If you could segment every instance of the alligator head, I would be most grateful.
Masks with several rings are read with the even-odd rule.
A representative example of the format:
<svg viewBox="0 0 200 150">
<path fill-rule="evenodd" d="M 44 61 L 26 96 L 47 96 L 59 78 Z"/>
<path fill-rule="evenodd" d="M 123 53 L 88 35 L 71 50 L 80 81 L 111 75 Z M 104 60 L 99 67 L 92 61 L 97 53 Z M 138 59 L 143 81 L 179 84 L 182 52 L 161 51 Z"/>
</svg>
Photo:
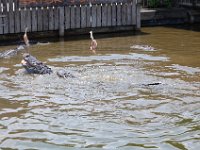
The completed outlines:
<svg viewBox="0 0 200 150">
<path fill-rule="evenodd" d="M 50 68 L 40 61 L 36 59 L 36 58 L 31 55 L 27 53 L 25 53 L 24 55 L 23 53 L 23 58 L 21 62 L 22 66 L 25 68 L 28 73 L 39 74 L 48 74 L 52 73 L 52 72 L 51 68 Z"/>
</svg>

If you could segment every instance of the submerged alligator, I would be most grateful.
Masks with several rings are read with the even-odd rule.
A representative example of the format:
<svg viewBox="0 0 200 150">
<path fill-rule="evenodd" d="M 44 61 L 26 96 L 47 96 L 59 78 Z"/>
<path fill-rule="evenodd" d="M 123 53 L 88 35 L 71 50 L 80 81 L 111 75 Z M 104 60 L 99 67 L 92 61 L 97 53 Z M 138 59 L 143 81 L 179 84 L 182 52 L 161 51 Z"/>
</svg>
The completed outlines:
<svg viewBox="0 0 200 150">
<path fill-rule="evenodd" d="M 22 65 L 29 74 L 49 74 L 53 73 L 53 70 L 42 62 L 38 60 L 33 56 L 28 53 L 24 53 L 26 54 L 23 54 L 23 58 L 21 62 Z M 75 76 L 63 69 L 62 70 L 58 70 L 56 73 L 59 77 L 66 78 L 71 77 L 69 78 L 74 78 Z"/>
<path fill-rule="evenodd" d="M 50 43 L 48 42 L 43 41 L 45 42 L 43 42 L 31 41 L 29 45 L 22 44 L 13 49 L 11 49 L 0 52 L 0 59 L 3 58 L 9 58 L 15 56 L 20 52 L 27 49 L 30 45 L 46 45 Z"/>
<path fill-rule="evenodd" d="M 25 46 L 23 45 L 19 45 L 21 46 L 16 47 L 18 48 L 6 50 L 0 53 L 0 58 L 9 58 L 18 54 L 18 52 L 25 49 Z"/>
<path fill-rule="evenodd" d="M 40 42 L 32 40 L 30 42 L 27 34 L 28 30 L 28 29 L 26 26 L 25 31 L 23 37 L 23 44 L 20 40 L 20 45 L 17 47 L 13 49 L 6 50 L 2 52 L 0 52 L 0 58 L 9 58 L 14 56 L 18 54 L 18 52 L 22 51 L 20 50 L 25 50 L 27 48 L 31 45 L 45 45 L 50 43 L 48 42 Z"/>
<path fill-rule="evenodd" d="M 153 51 L 157 50 L 153 47 L 148 45 L 133 45 L 129 48 L 136 49 L 147 51 Z"/>
</svg>

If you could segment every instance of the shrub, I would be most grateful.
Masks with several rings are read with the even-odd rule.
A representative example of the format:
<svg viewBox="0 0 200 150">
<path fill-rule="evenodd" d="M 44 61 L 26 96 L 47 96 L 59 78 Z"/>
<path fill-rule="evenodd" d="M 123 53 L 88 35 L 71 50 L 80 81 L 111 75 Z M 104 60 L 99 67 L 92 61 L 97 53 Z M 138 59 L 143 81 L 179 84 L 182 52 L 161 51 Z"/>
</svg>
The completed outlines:
<svg viewBox="0 0 200 150">
<path fill-rule="evenodd" d="M 164 6 L 168 8 L 172 7 L 172 1 L 170 0 L 164 0 Z"/>
<path fill-rule="evenodd" d="M 148 7 L 153 8 L 155 8 L 159 6 L 159 0 L 148 0 Z"/>
<path fill-rule="evenodd" d="M 172 7 L 172 0 L 161 0 L 163 1 L 157 0 L 148 0 L 148 7 L 150 8 L 154 8 L 163 7 L 168 8 Z"/>
</svg>

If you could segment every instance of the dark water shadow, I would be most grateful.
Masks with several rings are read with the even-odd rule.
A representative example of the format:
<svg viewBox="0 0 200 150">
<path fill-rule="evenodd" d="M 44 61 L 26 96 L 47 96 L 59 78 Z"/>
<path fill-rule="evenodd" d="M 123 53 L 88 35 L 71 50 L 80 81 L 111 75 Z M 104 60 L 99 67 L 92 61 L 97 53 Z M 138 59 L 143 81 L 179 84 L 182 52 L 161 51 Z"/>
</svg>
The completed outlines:
<svg viewBox="0 0 200 150">
<path fill-rule="evenodd" d="M 70 35 L 65 35 L 64 37 L 60 37 L 56 35 L 55 36 L 45 37 L 46 36 L 37 37 L 39 36 L 34 34 L 36 33 L 28 33 L 29 38 L 31 46 L 32 45 L 39 43 L 46 43 L 51 42 L 51 43 L 63 41 L 73 41 L 86 40 L 90 39 L 89 31 L 88 33 L 79 35 L 78 34 Z M 100 33 L 96 33 L 94 32 L 95 39 L 99 39 L 108 38 L 133 36 L 143 35 L 147 35 L 150 33 L 146 33 L 141 31 L 122 31 L 118 32 L 113 32 L 105 33 L 107 32 Z M 0 46 L 6 46 L 23 45 L 24 43 L 24 42 L 22 38 L 23 37 L 23 33 L 18 33 L 20 34 L 15 34 L 11 35 L 14 37 L 6 39 L 0 41 Z M 51 35 L 54 33 L 46 33 Z M 39 34 L 41 34 L 40 32 Z M 43 34 L 45 34 L 44 32 Z"/>
<path fill-rule="evenodd" d="M 138 35 L 146 35 L 150 34 L 145 32 L 139 31 L 122 31 L 120 32 L 113 32 L 105 33 L 107 32 L 99 33 L 95 33 L 94 31 L 94 35 L 95 39 L 99 39 L 119 37 L 137 36 Z M 71 41 L 80 40 L 86 40 L 90 39 L 89 32 L 88 34 L 78 35 L 65 36 L 63 39 L 66 41 L 70 41 L 71 39 Z"/>
<path fill-rule="evenodd" d="M 172 25 L 165 25 L 165 27 L 179 29 L 183 30 L 187 30 L 191 31 L 200 32 L 200 23 L 196 23 L 194 24 L 186 24 Z"/>
</svg>

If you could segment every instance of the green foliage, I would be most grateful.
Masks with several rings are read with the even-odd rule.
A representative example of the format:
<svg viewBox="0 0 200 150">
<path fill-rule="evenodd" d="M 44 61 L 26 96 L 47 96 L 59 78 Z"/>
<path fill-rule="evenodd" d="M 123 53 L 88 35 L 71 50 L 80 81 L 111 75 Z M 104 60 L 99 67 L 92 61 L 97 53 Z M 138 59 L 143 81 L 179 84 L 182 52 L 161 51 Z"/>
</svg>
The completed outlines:
<svg viewBox="0 0 200 150">
<path fill-rule="evenodd" d="M 153 8 L 155 8 L 159 6 L 159 0 L 148 0 L 148 7 Z"/>
<path fill-rule="evenodd" d="M 164 0 L 164 6 L 168 8 L 171 8 L 172 6 L 172 0 Z"/>
<path fill-rule="evenodd" d="M 148 7 L 151 8 L 156 8 L 160 7 L 171 8 L 172 6 L 172 0 L 162 0 L 164 1 L 156 0 L 148 0 Z"/>
</svg>

